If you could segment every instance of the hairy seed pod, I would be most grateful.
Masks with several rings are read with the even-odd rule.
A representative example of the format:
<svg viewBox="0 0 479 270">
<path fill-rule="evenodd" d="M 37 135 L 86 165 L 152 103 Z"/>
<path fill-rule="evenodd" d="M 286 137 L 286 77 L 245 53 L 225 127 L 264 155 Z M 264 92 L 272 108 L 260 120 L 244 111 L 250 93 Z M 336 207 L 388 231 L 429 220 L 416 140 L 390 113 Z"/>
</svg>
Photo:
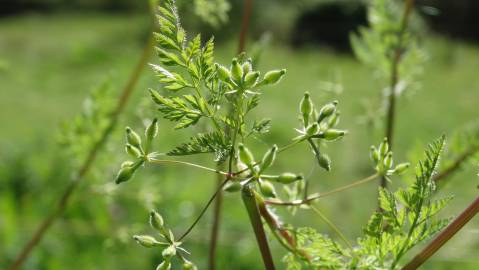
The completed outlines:
<svg viewBox="0 0 479 270">
<path fill-rule="evenodd" d="M 125 149 L 126 152 L 131 156 L 135 158 L 140 158 L 142 155 L 140 150 L 136 147 L 130 144 L 126 144 Z"/>
<path fill-rule="evenodd" d="M 248 74 L 251 70 L 252 72 L 252 65 L 250 61 L 245 61 L 247 62 L 244 62 L 242 66 L 243 74 Z"/>
<path fill-rule="evenodd" d="M 388 152 L 385 157 L 384 160 L 384 166 L 386 169 L 390 169 L 392 167 L 393 163 L 393 154 L 392 152 Z"/>
<path fill-rule="evenodd" d="M 270 167 L 273 163 L 275 161 L 276 155 L 278 148 L 275 144 L 269 151 L 267 151 L 263 157 L 260 167 L 259 173 L 263 172 L 264 171 Z"/>
<path fill-rule="evenodd" d="M 404 173 L 410 166 L 410 163 L 402 163 L 400 164 L 399 164 L 395 167 L 394 172 L 396 174 L 400 175 Z"/>
<path fill-rule="evenodd" d="M 323 153 L 319 153 L 319 155 L 317 155 L 317 159 L 319 166 L 326 170 L 326 171 L 330 171 L 331 167 L 331 161 L 328 155 L 327 155 Z"/>
<path fill-rule="evenodd" d="M 231 193 L 239 191 L 242 187 L 241 183 L 234 181 L 236 182 L 231 182 L 226 185 L 223 189 L 225 192 L 229 192 Z"/>
<path fill-rule="evenodd" d="M 283 173 L 277 178 L 277 182 L 284 184 L 289 184 L 303 179 L 303 176 L 301 175 L 285 172 L 287 173 Z"/>
<path fill-rule="evenodd" d="M 323 132 L 322 131 L 322 136 L 325 140 L 332 141 L 340 139 L 346 134 L 346 131 L 342 130 L 334 129 L 329 129 Z"/>
<path fill-rule="evenodd" d="M 132 237 L 136 242 L 144 247 L 150 248 L 155 247 L 159 245 L 159 243 L 154 237 L 147 235 L 136 235 Z"/>
<path fill-rule="evenodd" d="M 308 126 L 309 122 L 309 118 L 311 114 L 312 114 L 314 110 L 314 106 L 310 97 L 310 96 L 309 92 L 305 92 L 303 97 L 300 103 L 300 111 L 302 115 L 303 119 L 303 124 L 304 126 Z"/>
<path fill-rule="evenodd" d="M 118 184 L 125 182 L 131 179 L 133 176 L 135 172 L 135 167 L 133 166 L 123 166 L 119 171 L 115 179 L 115 183 Z"/>
<path fill-rule="evenodd" d="M 307 128 L 306 133 L 307 135 L 311 136 L 315 135 L 319 132 L 320 128 L 319 124 L 316 122 L 314 123 Z"/>
<path fill-rule="evenodd" d="M 371 146 L 370 149 L 370 156 L 371 160 L 375 163 L 378 163 L 379 161 L 379 153 L 377 149 L 373 146 Z"/>
<path fill-rule="evenodd" d="M 149 221 L 151 226 L 155 229 L 159 231 L 165 230 L 164 229 L 164 221 L 161 215 L 157 212 L 153 210 L 150 212 L 150 216 Z"/>
<path fill-rule="evenodd" d="M 335 113 L 338 102 L 339 101 L 334 101 L 332 102 L 327 104 L 322 107 L 319 113 L 318 119 L 317 122 L 319 123 L 326 118 L 334 114 Z"/>
<path fill-rule="evenodd" d="M 157 136 L 158 132 L 158 119 L 156 118 L 154 118 L 150 124 L 145 130 L 145 135 L 148 141 L 150 141 L 154 139 Z"/>
<path fill-rule="evenodd" d="M 127 143 L 128 143 L 138 148 L 141 148 L 141 140 L 140 136 L 129 127 L 126 127 L 126 137 Z"/>
<path fill-rule="evenodd" d="M 250 72 L 245 75 L 244 86 L 246 88 L 250 88 L 256 85 L 257 82 L 260 75 L 260 72 L 256 71 L 254 72 Z"/>
<path fill-rule="evenodd" d="M 233 79 L 237 84 L 241 84 L 243 77 L 243 70 L 241 66 L 238 62 L 237 59 L 233 59 L 232 64 L 231 70 L 231 74 Z"/>
<path fill-rule="evenodd" d="M 249 151 L 249 149 L 245 147 L 241 142 L 238 146 L 239 154 L 240 161 L 245 164 L 246 164 L 251 170 L 253 166 L 255 161 L 254 160 L 253 154 Z"/>
<path fill-rule="evenodd" d="M 260 180 L 259 183 L 260 190 L 263 195 L 267 197 L 275 198 L 276 196 L 276 194 L 274 186 L 268 181 Z"/>
<path fill-rule="evenodd" d="M 387 153 L 388 153 L 389 149 L 388 139 L 385 137 L 379 146 L 379 154 L 380 158 L 384 158 Z"/>
<path fill-rule="evenodd" d="M 171 265 L 170 261 L 164 260 L 166 261 L 164 261 L 157 266 L 156 270 L 169 270 L 171 269 Z"/>
<path fill-rule="evenodd" d="M 275 70 L 267 72 L 264 77 L 263 80 L 265 84 L 274 84 L 279 82 L 285 74 L 286 73 L 286 69 L 281 69 L 283 70 Z"/>
<path fill-rule="evenodd" d="M 171 245 L 162 251 L 162 255 L 165 260 L 170 260 L 172 257 L 176 255 L 176 247 L 173 245 Z"/>
<path fill-rule="evenodd" d="M 215 65 L 219 79 L 225 82 L 229 82 L 231 77 L 231 74 L 229 70 L 225 67 L 221 65 L 217 64 L 215 64 Z"/>
<path fill-rule="evenodd" d="M 196 264 L 195 266 L 192 262 L 188 261 L 185 261 L 182 266 L 182 270 L 197 270 Z"/>
</svg>

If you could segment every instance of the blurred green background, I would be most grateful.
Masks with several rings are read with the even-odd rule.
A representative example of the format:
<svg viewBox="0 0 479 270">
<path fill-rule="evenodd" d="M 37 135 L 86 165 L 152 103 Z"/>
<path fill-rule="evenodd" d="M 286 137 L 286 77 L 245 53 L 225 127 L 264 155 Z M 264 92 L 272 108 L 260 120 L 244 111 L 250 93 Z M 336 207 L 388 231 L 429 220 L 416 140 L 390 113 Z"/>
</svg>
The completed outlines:
<svg viewBox="0 0 479 270">
<path fill-rule="evenodd" d="M 150 21 L 146 2 L 136 1 L 7 1 L 0 20 L 0 269 L 6 269 L 40 222 L 52 208 L 70 179 L 73 166 L 58 143 L 60 123 L 69 121 L 81 111 L 84 99 L 92 89 L 106 80 L 111 83 L 114 95 L 118 94 L 128 79 L 140 55 L 150 30 Z M 281 83 L 264 91 L 261 108 L 254 113 L 259 118 L 272 117 L 272 132 L 256 143 L 259 155 L 273 143 L 284 145 L 296 134 L 298 104 L 304 91 L 310 91 L 317 105 L 339 98 L 342 115 L 340 126 L 351 132 L 343 141 L 334 143 L 327 149 L 333 161 L 333 170 L 329 173 L 314 168 L 315 162 L 306 147 L 300 147 L 281 157 L 275 166 L 278 171 L 293 168 L 311 175 L 314 190 L 326 191 L 371 174 L 372 170 L 368 157 L 368 147 L 381 141 L 383 127 L 372 125 L 370 114 L 381 107 L 383 82 L 376 80 L 372 70 L 358 62 L 347 49 L 317 37 L 297 39 L 313 9 L 319 10 L 310 27 L 320 29 L 321 5 L 328 1 L 287 1 L 259 0 L 254 2 L 252 19 L 247 48 L 252 49 L 266 31 L 271 38 L 262 51 L 259 70 L 287 67 L 288 74 Z M 65 213 L 34 251 L 23 269 L 154 269 L 162 256 L 157 251 L 141 248 L 130 238 L 134 234 L 150 232 L 147 219 L 149 209 L 155 208 L 164 216 L 169 226 L 179 235 L 188 227 L 209 197 L 215 184 L 214 176 L 194 169 L 174 167 L 146 167 L 128 185 L 116 186 L 112 181 L 120 162 L 126 158 L 123 149 L 123 126 L 142 128 L 142 119 L 154 117 L 154 113 L 146 89 L 159 87 L 152 71 L 147 68 L 143 73 L 127 110 L 92 170 L 81 184 Z M 477 119 L 479 95 L 479 48 L 471 36 L 449 31 L 430 31 L 425 23 L 421 43 L 427 55 L 422 76 L 399 102 L 395 146 L 395 156 L 400 160 L 414 159 L 425 144 L 444 133 L 449 136 Z M 247 217 L 238 194 L 226 194 L 217 261 L 219 269 L 262 269 L 262 264 Z M 320 201 L 317 206 L 351 239 L 358 237 L 369 216 L 376 208 L 376 184 L 370 184 Z M 232 1 L 228 20 L 213 27 L 197 16 L 190 1 L 178 0 L 187 30 L 214 33 L 217 38 L 217 61 L 226 64 L 236 54 L 243 1 Z M 425 265 L 423 269 L 479 269 L 479 219 L 475 218 L 465 228 Z M 456 195 L 442 216 L 456 215 L 478 195 L 477 163 L 471 162 L 461 173 L 456 174 L 440 187 L 439 193 Z M 207 251 L 211 210 L 184 243 L 192 252 L 191 258 L 206 270 Z M 192 131 L 173 131 L 170 123 L 162 119 L 157 144 L 161 151 L 169 150 L 192 135 Z M 311 225 L 322 232 L 333 233 L 317 217 L 302 209 L 293 217 L 280 210 L 286 220 L 297 226 Z M 203 156 L 188 160 L 213 166 L 212 157 Z M 285 251 L 272 240 L 278 263 Z M 348 35 L 335 29 L 344 40 Z M 346 1 L 347 5 L 357 5 L 356 1 Z M 394 185 L 404 185 L 399 178 Z M 436 30 L 445 29 L 433 24 Z"/>
</svg>

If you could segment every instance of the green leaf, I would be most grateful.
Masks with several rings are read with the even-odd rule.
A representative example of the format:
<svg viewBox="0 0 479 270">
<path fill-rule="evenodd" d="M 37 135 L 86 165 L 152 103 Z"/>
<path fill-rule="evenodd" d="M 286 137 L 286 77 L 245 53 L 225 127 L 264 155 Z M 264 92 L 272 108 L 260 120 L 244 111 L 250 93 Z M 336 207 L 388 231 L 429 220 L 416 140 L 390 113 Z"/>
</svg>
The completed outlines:
<svg viewBox="0 0 479 270">
<path fill-rule="evenodd" d="M 219 132 L 213 132 L 211 133 L 201 133 L 191 138 L 189 142 L 182 144 L 174 149 L 166 153 L 171 156 L 178 156 L 199 154 L 206 153 L 215 153 L 215 161 L 222 162 L 229 156 L 229 152 L 231 148 L 231 142 L 225 137 L 223 133 Z"/>
</svg>

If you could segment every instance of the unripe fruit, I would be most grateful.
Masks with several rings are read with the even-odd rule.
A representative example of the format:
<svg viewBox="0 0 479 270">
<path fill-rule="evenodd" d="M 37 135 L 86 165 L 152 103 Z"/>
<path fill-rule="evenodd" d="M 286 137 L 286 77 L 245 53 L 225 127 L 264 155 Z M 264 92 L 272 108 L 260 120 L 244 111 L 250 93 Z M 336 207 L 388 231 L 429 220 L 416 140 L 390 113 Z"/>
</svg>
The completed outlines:
<svg viewBox="0 0 479 270">
<path fill-rule="evenodd" d="M 260 167 L 259 173 L 263 172 L 264 171 L 272 165 L 276 157 L 276 155 L 278 148 L 275 144 L 270 150 L 266 152 L 266 153 L 263 157 Z"/>
<path fill-rule="evenodd" d="M 261 74 L 257 71 L 253 72 L 250 72 L 246 74 L 244 82 L 244 86 L 245 88 L 249 88 L 255 86 L 257 82 L 260 75 Z"/>
<path fill-rule="evenodd" d="M 141 146 L 141 139 L 139 135 L 130 128 L 128 127 L 126 127 L 126 139 L 128 143 L 138 148 L 142 147 Z"/>
<path fill-rule="evenodd" d="M 384 167 L 387 169 L 391 168 L 393 164 L 393 154 L 392 152 L 388 152 L 385 158 L 384 159 Z"/>
<path fill-rule="evenodd" d="M 342 138 L 347 133 L 343 130 L 331 129 L 325 130 L 327 131 L 322 132 L 322 136 L 321 137 L 329 141 L 333 141 Z"/>
<path fill-rule="evenodd" d="M 236 192 L 240 190 L 241 190 L 242 186 L 239 182 L 231 182 L 229 183 L 225 186 L 223 190 L 227 192 L 234 193 L 232 192 Z"/>
<path fill-rule="evenodd" d="M 157 266 L 156 270 L 170 270 L 171 268 L 171 264 L 170 262 L 165 260 L 166 261 L 164 261 Z"/>
<path fill-rule="evenodd" d="M 215 65 L 219 79 L 223 81 L 228 82 L 230 81 L 231 75 L 230 71 L 225 67 L 221 65 L 217 64 L 215 64 Z"/>
<path fill-rule="evenodd" d="M 149 221 L 151 226 L 155 229 L 159 231 L 162 231 L 164 228 L 164 221 L 161 215 L 155 211 L 154 210 L 150 212 L 150 217 Z"/>
<path fill-rule="evenodd" d="M 263 79 L 263 82 L 267 84 L 274 84 L 279 82 L 285 74 L 286 73 L 286 69 L 281 69 L 283 70 L 276 70 L 270 71 L 266 73 Z"/>
<path fill-rule="evenodd" d="M 150 248 L 155 247 L 159 245 L 159 242 L 154 238 L 148 235 L 136 235 L 132 237 L 136 242 L 144 247 Z"/>
<path fill-rule="evenodd" d="M 241 143 L 238 145 L 239 155 L 240 161 L 245 164 L 246 164 L 251 170 L 254 163 L 254 158 L 251 152 Z"/>
<path fill-rule="evenodd" d="M 339 123 L 340 117 L 340 113 L 338 110 L 329 118 L 328 123 L 329 128 L 335 127 Z"/>
<path fill-rule="evenodd" d="M 136 169 L 134 166 L 130 165 L 131 166 L 125 166 L 120 169 L 115 179 L 115 183 L 118 184 L 125 182 L 131 179 L 133 176 Z"/>
<path fill-rule="evenodd" d="M 331 167 L 331 161 L 328 155 L 321 153 L 318 156 L 317 154 L 317 159 L 319 166 L 326 170 L 326 171 L 330 171 Z"/>
<path fill-rule="evenodd" d="M 370 156 L 371 160 L 375 163 L 378 163 L 379 159 L 379 153 L 377 149 L 373 146 L 371 146 L 370 151 Z"/>
<path fill-rule="evenodd" d="M 315 135 L 319 132 L 320 128 L 319 124 L 315 122 L 316 123 L 314 123 L 308 127 L 306 131 L 307 135 L 311 136 Z"/>
<path fill-rule="evenodd" d="M 322 107 L 319 113 L 318 119 L 317 122 L 319 123 L 326 118 L 334 114 L 335 113 L 338 102 L 339 101 L 334 101 L 332 102 L 327 104 Z"/>
<path fill-rule="evenodd" d="M 195 266 L 192 262 L 187 261 L 183 263 L 182 268 L 184 270 L 197 270 L 196 264 Z"/>
<path fill-rule="evenodd" d="M 382 158 L 387 154 L 389 150 L 388 139 L 385 137 L 379 146 L 379 154 L 380 158 Z"/>
<path fill-rule="evenodd" d="M 231 75 L 233 79 L 237 84 L 241 84 L 243 77 L 243 70 L 241 66 L 236 59 L 233 59 L 232 64 L 231 71 Z"/>
<path fill-rule="evenodd" d="M 245 61 L 247 62 L 244 62 L 242 66 L 243 74 L 247 74 L 252 70 L 252 66 L 250 61 Z"/>
<path fill-rule="evenodd" d="M 399 175 L 404 173 L 410 166 L 410 164 L 408 163 L 403 163 L 399 164 L 395 167 L 394 172 L 394 173 Z"/>
<path fill-rule="evenodd" d="M 171 245 L 162 251 L 162 255 L 165 260 L 169 260 L 170 259 L 174 256 L 176 255 L 176 247 L 173 245 Z"/>
<path fill-rule="evenodd" d="M 302 115 L 303 119 L 303 122 L 304 126 L 307 126 L 309 122 L 309 118 L 312 113 L 314 109 L 314 106 L 312 102 L 310 97 L 309 92 L 306 92 L 303 97 L 303 98 L 300 103 L 300 111 Z"/>
<path fill-rule="evenodd" d="M 267 197 L 270 197 L 275 198 L 276 196 L 276 194 L 274 186 L 270 182 L 266 181 L 262 181 L 260 180 L 259 182 L 260 190 L 263 195 Z"/>
<path fill-rule="evenodd" d="M 155 117 L 147 128 L 146 127 L 145 133 L 146 139 L 150 141 L 154 139 L 157 135 L 158 131 L 158 119 L 156 118 Z"/>
<path fill-rule="evenodd" d="M 287 173 L 282 173 L 277 179 L 278 182 L 284 184 L 289 184 L 303 179 L 303 177 L 304 176 L 291 173 L 285 172 Z"/>
<path fill-rule="evenodd" d="M 135 158 L 140 158 L 142 155 L 140 150 L 136 147 L 132 145 L 128 144 L 126 144 L 125 149 L 126 152 L 131 156 Z"/>
</svg>

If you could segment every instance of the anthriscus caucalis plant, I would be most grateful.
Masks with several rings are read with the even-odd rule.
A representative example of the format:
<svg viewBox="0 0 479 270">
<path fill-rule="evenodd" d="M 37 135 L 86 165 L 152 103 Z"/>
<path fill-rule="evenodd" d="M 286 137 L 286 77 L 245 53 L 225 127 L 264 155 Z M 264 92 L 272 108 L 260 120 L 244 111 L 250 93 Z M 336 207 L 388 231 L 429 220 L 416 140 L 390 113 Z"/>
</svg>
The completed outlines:
<svg viewBox="0 0 479 270">
<path fill-rule="evenodd" d="M 430 199 L 434 186 L 431 179 L 444 144 L 444 137 L 433 143 L 426 152 L 426 160 L 419 165 L 416 182 L 412 187 L 392 193 L 381 189 L 381 207 L 384 211 L 374 213 L 358 243 L 352 245 L 332 223 L 328 222 L 347 245 L 344 247 L 333 239 L 308 228 L 296 228 L 283 222 L 273 208 L 286 206 L 293 210 L 300 208 L 311 209 L 327 220 L 314 205 L 318 199 L 374 180 L 381 176 L 390 177 L 401 173 L 408 168 L 407 162 L 395 165 L 386 140 L 377 148 L 373 147 L 371 155 L 375 165 L 368 177 L 328 192 L 308 194 L 305 176 L 293 168 L 277 172 L 272 165 L 289 149 L 302 144 L 308 146 L 319 167 L 327 171 L 331 170 L 331 160 L 324 150 L 324 145 L 340 140 L 348 133 L 338 127 L 339 121 L 338 101 L 331 101 L 318 107 L 308 92 L 298 99 L 299 126 L 289 142 L 272 144 L 266 152 L 260 153 L 248 145 L 252 135 L 269 131 L 269 120 L 255 121 L 249 113 L 260 104 L 260 97 L 267 97 L 271 87 L 280 82 L 286 73 L 285 69 L 258 71 L 246 54 L 237 55 L 227 64 L 215 63 L 213 38 L 203 43 L 199 34 L 189 39 L 180 23 L 174 0 L 164 0 L 158 9 L 159 32 L 155 34 L 157 41 L 158 64 L 151 64 L 162 86 L 162 90 L 150 89 L 150 94 L 162 117 L 175 123 L 175 129 L 183 130 L 201 123 L 207 131 L 193 136 L 186 142 L 167 152 L 168 159 L 158 159 L 158 153 L 150 147 L 158 132 L 158 120 L 152 120 L 143 133 L 127 127 L 125 131 L 126 140 L 125 149 L 131 159 L 122 164 L 116 179 L 118 184 L 132 179 L 135 173 L 146 164 L 180 164 L 220 175 L 224 180 L 189 228 L 179 237 L 166 228 L 162 217 L 156 211 L 150 214 L 150 225 L 160 234 L 161 240 L 151 236 L 134 236 L 135 240 L 143 246 L 162 249 L 163 258 L 156 269 L 169 269 L 178 262 L 185 269 L 195 269 L 194 265 L 185 259 L 187 252 L 183 243 L 190 232 L 201 218 L 219 191 L 239 192 L 251 223 L 266 269 L 276 269 L 265 228 L 269 228 L 270 233 L 288 252 L 284 259 L 288 269 L 299 269 L 303 266 L 315 269 L 394 269 L 408 250 L 442 228 L 445 222 L 435 220 L 436 213 L 446 204 L 447 200 L 434 201 Z M 226 163 L 225 171 L 179 160 L 182 156 L 209 153 L 217 163 Z M 283 192 L 278 192 L 278 187 L 282 187 Z"/>
</svg>

